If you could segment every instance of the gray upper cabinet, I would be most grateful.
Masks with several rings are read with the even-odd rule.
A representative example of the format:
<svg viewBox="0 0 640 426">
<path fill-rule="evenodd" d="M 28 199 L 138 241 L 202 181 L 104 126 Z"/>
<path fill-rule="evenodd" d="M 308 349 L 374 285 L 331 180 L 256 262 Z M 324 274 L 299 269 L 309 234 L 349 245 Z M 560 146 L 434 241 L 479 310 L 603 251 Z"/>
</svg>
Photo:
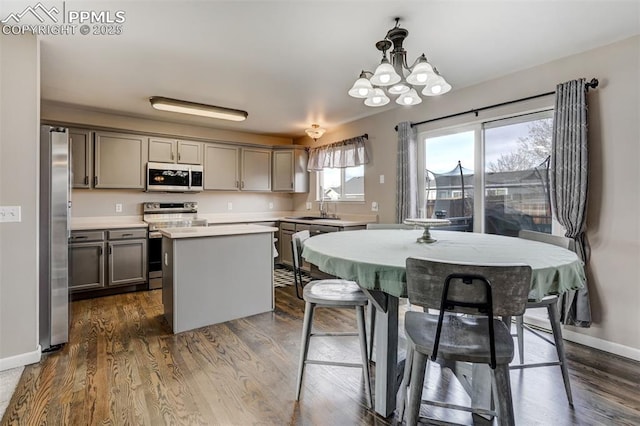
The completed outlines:
<svg viewBox="0 0 640 426">
<path fill-rule="evenodd" d="M 205 144 L 204 153 L 204 190 L 238 190 L 240 185 L 239 168 L 240 148 L 229 145 Z"/>
<path fill-rule="evenodd" d="M 255 148 L 242 148 L 241 185 L 241 189 L 247 191 L 271 191 L 271 150 Z"/>
<path fill-rule="evenodd" d="M 148 156 L 148 137 L 144 136 L 109 132 L 95 132 L 95 165 L 94 188 L 145 189 L 145 167 Z"/>
<path fill-rule="evenodd" d="M 92 166 L 92 144 L 91 131 L 82 129 L 69 129 L 69 137 L 71 148 L 71 158 L 72 188 L 90 188 L 93 175 Z"/>
<path fill-rule="evenodd" d="M 179 140 L 163 138 L 157 138 L 153 137 L 149 139 L 149 162 L 156 162 L 190 164 L 202 164 L 202 158 L 203 144 L 200 142 Z"/>
<path fill-rule="evenodd" d="M 308 156 L 306 150 L 302 149 L 275 149 L 273 152 L 273 167 L 272 190 L 282 192 L 291 192 L 304 193 L 309 191 L 309 174 L 307 171 L 307 166 Z"/>
</svg>

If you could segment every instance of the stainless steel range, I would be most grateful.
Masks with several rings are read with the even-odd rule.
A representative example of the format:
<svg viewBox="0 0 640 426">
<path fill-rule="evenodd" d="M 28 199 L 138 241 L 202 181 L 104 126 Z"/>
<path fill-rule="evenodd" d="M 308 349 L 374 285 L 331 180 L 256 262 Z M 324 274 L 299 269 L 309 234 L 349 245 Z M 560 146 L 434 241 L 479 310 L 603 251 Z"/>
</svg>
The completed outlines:
<svg viewBox="0 0 640 426">
<path fill-rule="evenodd" d="M 143 205 L 143 220 L 148 224 L 149 234 L 148 255 L 149 289 L 157 289 L 162 288 L 162 235 L 158 230 L 163 228 L 202 226 L 207 226 L 207 219 L 197 218 L 197 212 L 198 206 L 197 202 L 177 202 L 172 203 L 160 202 L 145 202 Z"/>
</svg>

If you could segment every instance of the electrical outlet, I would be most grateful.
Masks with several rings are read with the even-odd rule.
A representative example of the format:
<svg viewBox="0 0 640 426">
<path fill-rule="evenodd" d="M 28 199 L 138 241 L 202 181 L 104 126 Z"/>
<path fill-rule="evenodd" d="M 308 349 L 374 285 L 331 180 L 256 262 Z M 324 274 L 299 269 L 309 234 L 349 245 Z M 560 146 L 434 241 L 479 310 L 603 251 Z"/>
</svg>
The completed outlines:
<svg viewBox="0 0 640 426">
<path fill-rule="evenodd" d="M 379 178 L 379 182 L 380 184 L 384 184 L 385 182 L 385 177 L 384 175 L 380 175 Z"/>
<path fill-rule="evenodd" d="M 21 206 L 0 206 L 0 222 L 21 222 Z"/>
<path fill-rule="evenodd" d="M 273 209 L 273 202 L 269 202 L 268 205 L 269 209 Z"/>
<path fill-rule="evenodd" d="M 377 212 L 379 209 L 378 203 L 374 201 L 371 204 L 371 211 Z"/>
<path fill-rule="evenodd" d="M 123 208 L 123 205 L 120 203 L 116 203 L 115 206 L 115 212 L 117 213 L 121 213 Z"/>
<path fill-rule="evenodd" d="M 306 210 L 311 210 L 312 208 L 312 202 L 306 202 Z"/>
<path fill-rule="evenodd" d="M 227 204 L 227 208 L 230 212 L 233 208 L 232 202 L 228 202 Z"/>
</svg>

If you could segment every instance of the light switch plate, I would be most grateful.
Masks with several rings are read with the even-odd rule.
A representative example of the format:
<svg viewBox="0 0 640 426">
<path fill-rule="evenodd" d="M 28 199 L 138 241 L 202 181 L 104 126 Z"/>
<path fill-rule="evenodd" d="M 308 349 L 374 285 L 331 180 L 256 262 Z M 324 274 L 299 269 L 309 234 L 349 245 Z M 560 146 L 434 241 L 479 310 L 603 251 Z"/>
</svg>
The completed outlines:
<svg viewBox="0 0 640 426">
<path fill-rule="evenodd" d="M 0 206 L 0 222 L 21 222 L 21 206 Z"/>
<path fill-rule="evenodd" d="M 378 203 L 374 201 L 371 204 L 371 211 L 377 212 L 379 209 Z"/>
<path fill-rule="evenodd" d="M 232 202 L 228 202 L 227 205 L 228 210 L 231 211 L 233 207 Z"/>
<path fill-rule="evenodd" d="M 273 202 L 269 202 L 268 205 L 269 209 L 273 209 Z"/>
<path fill-rule="evenodd" d="M 116 203 L 115 206 L 115 212 L 117 213 L 121 213 L 123 207 L 121 203 Z"/>
<path fill-rule="evenodd" d="M 310 202 L 306 202 L 306 210 L 311 210 L 312 208 L 312 203 Z"/>
<path fill-rule="evenodd" d="M 385 182 L 385 177 L 384 175 L 380 175 L 379 178 L 379 182 L 380 184 L 384 184 Z"/>
</svg>

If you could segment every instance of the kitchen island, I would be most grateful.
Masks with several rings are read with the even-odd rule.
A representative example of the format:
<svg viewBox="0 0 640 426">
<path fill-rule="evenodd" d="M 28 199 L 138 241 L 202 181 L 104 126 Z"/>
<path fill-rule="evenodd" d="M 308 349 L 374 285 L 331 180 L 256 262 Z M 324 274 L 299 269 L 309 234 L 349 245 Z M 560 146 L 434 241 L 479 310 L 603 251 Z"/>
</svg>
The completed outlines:
<svg viewBox="0 0 640 426">
<path fill-rule="evenodd" d="M 245 225 L 226 225 L 203 227 L 161 229 L 162 238 L 162 258 L 163 280 L 162 294 L 165 316 L 174 333 L 185 331 L 273 310 L 274 304 L 273 281 L 273 234 L 278 228 L 251 224 Z"/>
</svg>

